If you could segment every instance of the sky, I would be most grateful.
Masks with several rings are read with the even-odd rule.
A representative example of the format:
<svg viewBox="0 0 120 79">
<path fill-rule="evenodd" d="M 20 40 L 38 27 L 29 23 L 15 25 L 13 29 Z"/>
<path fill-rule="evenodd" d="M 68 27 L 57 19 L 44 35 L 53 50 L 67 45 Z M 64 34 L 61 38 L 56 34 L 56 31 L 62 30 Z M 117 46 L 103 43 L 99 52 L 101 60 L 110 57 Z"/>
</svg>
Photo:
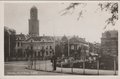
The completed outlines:
<svg viewBox="0 0 120 79">
<path fill-rule="evenodd" d="M 76 10 L 71 10 L 72 14 L 70 13 L 66 15 L 62 16 L 61 17 L 62 11 L 71 3 L 67 2 L 63 3 L 52 2 L 48 3 L 47 2 L 45 3 L 5 3 L 4 6 L 4 26 L 6 26 L 10 28 L 15 29 L 17 34 L 21 33 L 26 34 L 28 34 L 29 24 L 28 26 L 28 21 L 30 18 L 30 9 L 32 6 L 36 6 L 38 10 L 39 29 L 39 35 L 48 35 L 53 36 L 53 35 L 57 36 L 61 36 L 65 35 L 67 36 L 71 36 L 75 35 L 86 39 L 86 41 L 93 42 L 99 42 L 100 44 L 102 34 L 105 30 L 103 29 L 105 25 L 105 22 L 108 17 L 110 17 L 110 15 L 108 12 L 104 12 L 100 11 L 99 7 L 97 2 L 87 2 L 87 6 L 81 9 L 84 9 L 82 17 L 78 20 L 77 21 L 78 13 L 82 7 L 79 6 L 74 9 Z M 117 23 L 116 26 L 109 26 L 106 30 L 116 29 Z"/>
</svg>

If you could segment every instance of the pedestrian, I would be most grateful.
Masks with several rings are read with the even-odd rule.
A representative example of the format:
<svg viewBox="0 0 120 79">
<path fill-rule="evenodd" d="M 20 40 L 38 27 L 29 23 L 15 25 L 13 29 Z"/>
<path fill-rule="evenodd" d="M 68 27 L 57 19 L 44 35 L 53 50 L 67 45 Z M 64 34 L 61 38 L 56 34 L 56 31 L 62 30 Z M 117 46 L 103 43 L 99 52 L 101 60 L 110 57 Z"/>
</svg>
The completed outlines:
<svg viewBox="0 0 120 79">
<path fill-rule="evenodd" d="M 54 54 L 51 59 L 52 64 L 53 68 L 53 72 L 54 71 L 56 70 L 56 66 L 57 58 Z"/>
</svg>

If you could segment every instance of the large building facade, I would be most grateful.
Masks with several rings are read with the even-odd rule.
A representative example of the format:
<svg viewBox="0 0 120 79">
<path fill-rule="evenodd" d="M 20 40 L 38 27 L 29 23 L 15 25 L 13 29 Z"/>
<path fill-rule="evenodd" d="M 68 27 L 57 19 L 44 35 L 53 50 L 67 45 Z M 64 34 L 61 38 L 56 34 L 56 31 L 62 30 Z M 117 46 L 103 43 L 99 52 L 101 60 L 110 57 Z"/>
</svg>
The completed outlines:
<svg viewBox="0 0 120 79">
<path fill-rule="evenodd" d="M 54 54 L 54 49 L 55 51 L 54 46 L 55 48 L 54 42 L 54 38 L 51 36 L 39 36 L 39 26 L 38 13 L 37 9 L 34 5 L 30 10 L 30 14 L 29 25 L 29 31 L 28 35 L 22 34 L 20 34 L 16 35 L 16 46 L 15 48 L 16 52 L 16 56 L 17 58 L 21 58 L 22 59 L 27 58 L 32 55 L 32 57 L 41 58 L 42 58 L 42 59 L 46 57 L 49 58 Z M 32 49 L 32 54 L 31 52 Z"/>
<path fill-rule="evenodd" d="M 89 51 L 88 47 L 89 47 L 88 43 L 86 42 L 84 38 L 81 38 L 77 36 L 69 37 L 63 36 L 61 40 L 62 47 L 63 51 L 62 52 L 65 56 L 69 56 L 73 57 L 77 59 L 84 59 L 85 55 L 86 57 Z"/>
</svg>

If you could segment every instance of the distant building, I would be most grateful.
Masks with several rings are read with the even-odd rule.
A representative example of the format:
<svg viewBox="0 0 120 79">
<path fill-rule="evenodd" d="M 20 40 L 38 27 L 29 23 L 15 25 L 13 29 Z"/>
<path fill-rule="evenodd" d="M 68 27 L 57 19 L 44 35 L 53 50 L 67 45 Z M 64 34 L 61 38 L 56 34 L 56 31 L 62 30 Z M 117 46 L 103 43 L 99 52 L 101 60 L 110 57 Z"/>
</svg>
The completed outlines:
<svg viewBox="0 0 120 79">
<path fill-rule="evenodd" d="M 61 40 L 62 46 L 63 51 L 61 52 L 66 56 L 72 56 L 76 58 L 80 58 L 83 59 L 84 55 L 86 55 L 87 52 L 89 52 L 88 49 L 88 44 L 85 40 L 84 38 L 79 38 L 81 37 L 75 36 L 71 37 L 63 36 Z M 84 46 L 86 49 L 83 49 Z"/>
<path fill-rule="evenodd" d="M 102 54 L 107 55 L 113 56 L 117 56 L 118 54 L 118 31 L 116 30 L 109 30 L 111 31 L 107 31 L 103 33 L 102 34 L 101 42 Z"/>
<path fill-rule="evenodd" d="M 36 57 L 51 57 L 53 55 L 54 51 L 54 38 L 49 36 L 39 36 L 37 37 L 32 37 L 28 38 L 25 42 L 24 40 L 23 46 L 24 50 L 29 49 L 33 49 L 34 53 L 33 55 Z M 25 52 L 26 52 L 26 51 L 25 50 Z"/>
<path fill-rule="evenodd" d="M 86 42 L 84 38 L 81 38 L 77 36 L 73 36 L 73 37 L 69 39 L 70 51 L 70 55 L 72 56 L 76 56 L 74 57 L 82 59 L 86 58 L 87 54 L 89 51 L 88 52 L 88 47 L 89 47 L 87 42 Z"/>
<path fill-rule="evenodd" d="M 16 57 L 25 57 L 25 54 L 23 48 L 23 44 L 26 39 L 26 36 L 25 35 L 21 33 L 22 34 L 17 34 L 16 37 L 16 44 L 15 49 L 16 53 Z"/>
</svg>

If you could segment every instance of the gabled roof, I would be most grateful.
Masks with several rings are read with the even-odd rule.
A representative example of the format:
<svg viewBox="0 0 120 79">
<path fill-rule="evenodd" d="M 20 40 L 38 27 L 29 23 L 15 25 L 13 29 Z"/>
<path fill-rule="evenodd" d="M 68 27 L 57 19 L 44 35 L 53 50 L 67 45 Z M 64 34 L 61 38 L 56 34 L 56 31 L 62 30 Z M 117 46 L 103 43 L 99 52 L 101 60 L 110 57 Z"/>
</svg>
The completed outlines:
<svg viewBox="0 0 120 79">
<path fill-rule="evenodd" d="M 21 38 L 18 40 L 26 40 L 26 36 L 25 35 L 21 33 L 22 34 L 17 34 L 16 37 L 16 39 Z"/>
<path fill-rule="evenodd" d="M 60 39 L 63 41 L 67 42 L 68 40 L 68 39 L 65 35 Z"/>
<path fill-rule="evenodd" d="M 76 36 L 74 36 L 69 40 L 71 44 L 72 43 L 81 43 L 79 42 L 83 43 L 87 43 L 84 38 L 80 38 Z"/>
<path fill-rule="evenodd" d="M 33 39 L 35 41 L 40 41 L 44 39 L 44 40 L 49 41 L 54 41 L 54 38 L 50 36 L 32 36 L 34 37 L 30 37 L 25 41 L 27 41 L 31 39 Z"/>
</svg>

